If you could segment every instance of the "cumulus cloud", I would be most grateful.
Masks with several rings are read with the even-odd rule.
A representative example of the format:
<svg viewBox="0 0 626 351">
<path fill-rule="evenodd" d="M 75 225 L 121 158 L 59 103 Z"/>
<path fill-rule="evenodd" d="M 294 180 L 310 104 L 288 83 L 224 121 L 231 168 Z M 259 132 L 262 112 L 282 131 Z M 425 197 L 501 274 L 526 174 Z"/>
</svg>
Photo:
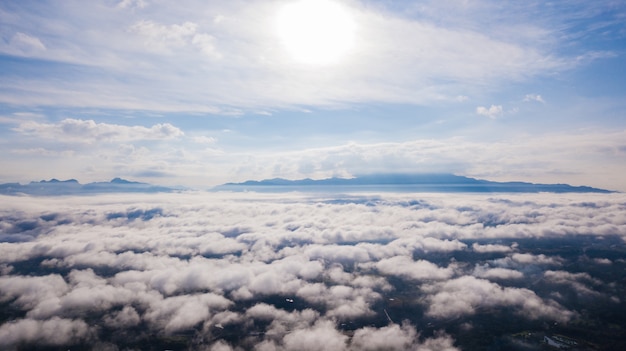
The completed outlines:
<svg viewBox="0 0 626 351">
<path fill-rule="evenodd" d="M 150 306 L 144 317 L 146 321 L 159 326 L 168 333 L 192 327 L 197 324 L 210 319 L 211 313 L 213 309 L 222 310 L 227 308 L 232 302 L 225 298 L 216 294 L 208 293 L 209 294 L 187 295 L 170 297 L 159 301 Z"/>
<path fill-rule="evenodd" d="M 187 46 L 195 46 L 203 53 L 210 57 L 219 58 L 220 54 L 215 47 L 215 38 L 207 33 L 198 32 L 198 24 L 193 22 L 185 22 L 181 24 L 165 25 L 149 20 L 143 20 L 136 23 L 129 28 L 131 32 L 136 33 L 145 38 L 145 44 L 149 49 L 158 51 L 171 53 L 175 50 Z"/>
<path fill-rule="evenodd" d="M 333 323 L 330 321 L 319 321 L 310 328 L 297 330 L 285 336 L 283 342 L 286 350 L 309 350 L 313 351 L 336 350 L 345 350 L 348 339 L 348 337 L 336 330 Z"/>
<path fill-rule="evenodd" d="M 8 276 L 0 277 L 3 287 L 1 293 L 1 301 L 5 302 L 13 300 L 13 304 L 27 311 L 29 315 L 36 317 L 47 317 L 58 311 L 60 304 L 60 297 L 69 292 L 70 288 L 63 278 L 59 275 L 48 275 L 39 277 L 21 276 Z"/>
<path fill-rule="evenodd" d="M 473 245 L 472 243 L 472 249 L 477 252 L 482 253 L 506 252 L 509 252 L 513 250 L 512 247 L 504 245 L 494 244 L 490 244 L 482 245 L 478 243 L 474 243 Z"/>
<path fill-rule="evenodd" d="M 486 265 L 476 266 L 474 270 L 474 276 L 481 278 L 490 279 L 520 279 L 524 277 L 524 275 L 522 272 L 515 270 L 503 268 L 491 268 Z"/>
<path fill-rule="evenodd" d="M 480 106 L 476 108 L 476 114 L 488 117 L 492 119 L 495 119 L 503 114 L 503 109 L 502 105 L 492 105 L 489 107 Z"/>
<path fill-rule="evenodd" d="M 455 351 L 459 349 L 454 346 L 454 340 L 448 335 L 439 332 L 436 337 L 427 339 L 423 342 L 419 341 L 416 329 L 406 322 L 400 325 L 394 324 L 381 328 L 376 328 L 366 327 L 356 331 L 351 341 L 351 346 L 350 350 L 361 350 L 365 351 L 370 350 L 417 350 L 422 351 L 433 350 L 438 350 Z"/>
<path fill-rule="evenodd" d="M 530 264 L 547 265 L 559 265 L 560 257 L 549 257 L 543 254 L 537 255 L 526 253 L 515 253 L 510 256 L 511 260 L 517 263 L 526 265 Z"/>
<path fill-rule="evenodd" d="M 197 24 L 192 22 L 186 22 L 180 25 L 175 24 L 170 26 L 162 25 L 152 21 L 145 21 L 145 20 L 137 23 L 131 27 L 131 30 L 136 32 L 154 41 L 160 41 L 174 45 L 182 45 L 185 39 L 195 34 L 197 28 Z"/>
<path fill-rule="evenodd" d="M 58 317 L 54 317 L 48 320 L 43 320 L 23 319 L 13 322 L 0 325 L 0 345 L 7 348 L 11 348 L 20 344 L 29 344 L 36 343 L 48 346 L 59 346 L 77 343 L 83 340 L 89 336 L 90 332 L 89 326 L 83 320 L 77 320 L 63 319 Z"/>
<path fill-rule="evenodd" d="M 604 258 L 595 258 L 594 261 L 595 262 L 599 264 L 607 265 L 611 265 L 613 263 L 610 259 Z"/>
<path fill-rule="evenodd" d="M 24 122 L 13 130 L 26 135 L 50 139 L 60 139 L 66 141 L 89 143 L 96 141 L 113 142 L 120 142 L 136 140 L 159 140 L 176 138 L 185 135 L 180 129 L 168 123 L 157 124 L 149 128 L 141 126 L 129 126 L 104 123 L 98 123 L 92 120 L 85 120 L 68 118 L 56 123 L 44 123 L 33 121 Z"/>
<path fill-rule="evenodd" d="M 329 288 L 322 284 L 309 284 L 301 288 L 296 292 L 296 296 L 314 304 L 323 305 L 327 310 L 328 317 L 335 317 L 342 320 L 353 319 L 360 317 L 375 315 L 370 307 L 372 303 L 380 299 L 381 295 L 368 288 L 355 288 L 348 286 L 336 285 Z"/>
<path fill-rule="evenodd" d="M 523 102 L 530 102 L 534 101 L 536 102 L 545 103 L 545 101 L 540 94 L 527 94 L 524 98 Z"/>
<path fill-rule="evenodd" d="M 395 256 L 395 257 L 379 261 L 375 266 L 382 274 L 396 275 L 417 280 L 441 280 L 449 278 L 453 275 L 454 271 L 452 268 L 441 268 L 431 262 L 423 260 L 414 261 L 410 258 L 405 256 Z"/>
<path fill-rule="evenodd" d="M 110 316 L 106 316 L 103 320 L 105 325 L 111 328 L 127 328 L 137 326 L 141 321 L 141 317 L 133 307 L 129 306 L 125 306 L 121 311 L 113 312 Z"/>
<path fill-rule="evenodd" d="M 608 251 L 624 242 L 623 194 L 591 195 L 486 195 L 388 194 L 384 196 L 354 195 L 336 198 L 313 194 L 184 193 L 174 194 L 103 195 L 95 197 L 6 197 L 0 203 L 0 305 L 17 317 L 0 321 L 3 347 L 10 349 L 19 345 L 39 345 L 43 342 L 33 336 L 57 329 L 50 346 L 104 343 L 123 346 L 128 333 L 177 336 L 194 335 L 195 348 L 276 350 L 317 349 L 359 350 L 376 348 L 430 350 L 463 348 L 456 342 L 454 325 L 449 322 L 489 311 L 513 314 L 522 320 L 567 323 L 581 314 L 581 306 L 569 298 L 568 290 L 599 303 L 620 304 L 618 284 L 571 267 L 608 267 L 568 249 L 592 244 Z M 425 334 L 416 325 L 424 326 L 424 318 L 435 321 L 443 333 Z M 543 242 L 552 244 L 552 251 L 539 251 L 536 246 Z"/>
<path fill-rule="evenodd" d="M 432 294 L 424 300 L 427 304 L 427 315 L 439 318 L 448 318 L 475 314 L 479 308 L 486 307 L 506 306 L 516 308 L 518 313 L 529 318 L 536 318 L 547 317 L 564 323 L 574 316 L 574 313 L 564 308 L 551 300 L 544 301 L 531 290 L 525 289 L 502 287 L 495 283 L 469 276 L 459 278 L 432 285 L 427 285 L 422 288 Z"/>
<path fill-rule="evenodd" d="M 601 293 L 594 290 L 591 286 L 596 286 L 601 285 L 600 281 L 592 277 L 587 272 L 579 273 L 573 273 L 565 271 L 557 271 L 549 270 L 544 273 L 544 278 L 550 282 L 550 283 L 563 284 L 570 286 L 575 291 L 579 294 L 586 295 L 596 295 Z"/>
</svg>

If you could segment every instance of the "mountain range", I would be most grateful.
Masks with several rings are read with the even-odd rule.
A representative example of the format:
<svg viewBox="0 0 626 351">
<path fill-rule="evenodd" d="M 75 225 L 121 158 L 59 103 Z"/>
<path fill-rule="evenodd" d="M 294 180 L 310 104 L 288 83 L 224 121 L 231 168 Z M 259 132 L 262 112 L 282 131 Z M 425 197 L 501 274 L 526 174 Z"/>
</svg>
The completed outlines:
<svg viewBox="0 0 626 351">
<path fill-rule="evenodd" d="M 541 184 L 525 182 L 498 182 L 478 179 L 450 174 L 372 174 L 348 178 L 330 178 L 317 180 L 311 179 L 290 180 L 281 178 L 267 179 L 258 181 L 250 180 L 240 183 L 228 183 L 213 187 L 211 191 L 223 191 L 288 192 L 292 191 L 311 192 L 355 192 L 372 191 L 395 192 L 446 192 L 451 193 L 458 192 L 481 193 L 501 192 L 514 193 L 536 193 L 540 192 L 563 193 L 610 193 L 614 191 L 584 186 L 573 186 L 566 184 Z M 64 180 L 53 179 L 49 180 L 34 181 L 27 184 L 13 183 L 0 184 L 0 195 L 34 195 L 39 196 L 72 195 L 111 193 L 147 193 L 170 192 L 185 190 L 181 187 L 168 187 L 126 180 L 121 178 L 115 178 L 108 182 L 95 182 L 83 184 L 74 179 Z"/>
<path fill-rule="evenodd" d="M 120 178 L 115 178 L 108 182 L 95 182 L 84 184 L 80 184 L 76 179 L 62 180 L 54 179 L 48 180 L 34 181 L 23 185 L 19 183 L 10 183 L 0 184 L 0 194 L 9 195 L 37 195 L 41 196 L 64 195 L 99 194 L 100 193 L 143 193 L 170 192 L 182 189 L 179 188 L 173 188 L 161 186 L 157 186 L 145 183 L 131 181 Z"/>
<path fill-rule="evenodd" d="M 330 178 L 318 180 L 309 179 L 293 180 L 277 178 L 258 181 L 250 180 L 240 183 L 227 183 L 214 188 L 215 191 L 247 191 L 270 192 L 295 191 L 376 191 L 418 192 L 465 192 L 482 193 L 497 192 L 530 193 L 546 192 L 561 193 L 609 193 L 613 191 L 585 186 L 573 186 L 566 184 L 541 184 L 525 182 L 498 182 L 478 179 L 450 174 L 375 174 L 359 176 L 352 178 Z"/>
</svg>

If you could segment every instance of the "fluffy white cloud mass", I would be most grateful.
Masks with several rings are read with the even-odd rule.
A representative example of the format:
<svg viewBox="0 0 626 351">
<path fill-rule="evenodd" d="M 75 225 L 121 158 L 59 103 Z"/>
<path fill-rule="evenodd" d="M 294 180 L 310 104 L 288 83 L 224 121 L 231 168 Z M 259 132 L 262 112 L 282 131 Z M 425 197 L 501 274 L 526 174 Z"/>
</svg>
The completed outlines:
<svg viewBox="0 0 626 351">
<path fill-rule="evenodd" d="M 498 117 L 503 113 L 503 109 L 502 105 L 492 105 L 488 108 L 483 106 L 476 107 L 476 114 L 481 115 L 494 119 Z"/>
<path fill-rule="evenodd" d="M 88 143 L 99 141 L 116 142 L 138 140 L 155 140 L 176 138 L 185 135 L 182 131 L 169 123 L 157 124 L 149 128 L 141 126 L 128 126 L 104 123 L 97 123 L 92 120 L 85 120 L 68 118 L 56 123 L 50 124 L 33 121 L 24 122 L 13 130 L 23 134 L 33 136 L 40 138 L 55 139 L 59 139 L 65 141 L 78 141 Z"/>
<path fill-rule="evenodd" d="M 458 332 L 495 323 L 492 318 L 515 318 L 519 324 L 530 329 L 536 323 L 574 323 L 590 312 L 581 304 L 587 301 L 621 309 L 619 276 L 608 275 L 606 267 L 623 267 L 626 263 L 606 254 L 623 246 L 626 238 L 626 198 L 621 194 L 591 195 L 447 195 L 425 194 L 350 195 L 337 198 L 311 194 L 181 193 L 146 195 L 103 195 L 95 197 L 2 197 L 0 207 L 0 345 L 4 350 L 36 345 L 63 346 L 107 345 L 121 349 L 148 342 L 163 348 L 185 347 L 216 350 L 252 349 L 259 350 L 459 350 L 467 338 Z M 598 268 L 605 272 L 600 278 L 593 275 Z M 585 252 L 571 247 L 590 247 Z M 589 271 L 580 271 L 582 261 Z"/>
</svg>

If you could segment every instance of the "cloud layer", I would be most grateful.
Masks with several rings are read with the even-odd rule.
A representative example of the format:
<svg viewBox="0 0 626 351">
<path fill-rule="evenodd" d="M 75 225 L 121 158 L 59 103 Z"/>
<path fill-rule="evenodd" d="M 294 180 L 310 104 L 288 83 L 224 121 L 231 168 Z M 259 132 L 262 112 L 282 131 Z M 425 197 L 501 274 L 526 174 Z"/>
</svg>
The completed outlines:
<svg viewBox="0 0 626 351">
<path fill-rule="evenodd" d="M 6 312 L 0 325 L 0 342 L 6 350 L 22 345 L 127 345 L 155 335 L 196 335 L 182 340 L 189 346 L 228 350 L 238 347 L 260 350 L 373 350 L 383 347 L 395 350 L 459 350 L 454 319 L 510 313 L 525 323 L 556 322 L 566 325 L 579 319 L 582 307 L 567 297 L 573 289 L 581 297 L 623 308 L 617 282 L 590 276 L 594 267 L 626 264 L 610 256 L 588 257 L 583 253 L 570 257 L 568 251 L 547 252 L 538 250 L 536 242 L 549 243 L 555 240 L 593 242 L 597 247 L 624 246 L 626 235 L 625 199 L 622 194 L 598 195 L 441 196 L 432 194 L 416 197 L 409 195 L 358 195 L 338 198 L 320 196 L 193 193 L 186 194 L 115 196 L 47 198 L 7 197 L 0 209 L 0 303 Z M 590 272 L 573 272 L 566 267 L 574 260 L 587 262 Z M 136 217 L 138 212 L 155 214 Z"/>
</svg>

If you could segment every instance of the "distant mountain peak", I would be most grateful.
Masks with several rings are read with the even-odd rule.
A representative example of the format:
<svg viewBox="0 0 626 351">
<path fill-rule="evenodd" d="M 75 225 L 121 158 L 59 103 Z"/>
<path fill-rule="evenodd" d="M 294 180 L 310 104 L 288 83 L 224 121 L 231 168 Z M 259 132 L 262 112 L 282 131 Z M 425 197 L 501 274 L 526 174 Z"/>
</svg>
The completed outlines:
<svg viewBox="0 0 626 351">
<path fill-rule="evenodd" d="M 33 181 L 27 184 L 13 183 L 0 184 L 0 194 L 9 195 L 16 195 L 21 194 L 45 196 L 58 195 L 76 195 L 87 194 L 110 193 L 145 193 L 168 192 L 180 190 L 182 188 L 172 188 L 131 181 L 117 177 L 108 182 L 95 182 L 84 184 L 80 184 L 76 179 L 71 179 L 62 181 L 55 178 L 49 180 Z"/>
<path fill-rule="evenodd" d="M 57 184 L 61 183 L 70 184 L 78 184 L 78 181 L 75 179 L 70 179 L 62 181 L 55 178 L 53 178 L 49 180 L 42 180 L 38 182 L 31 182 L 31 184 Z"/>
<path fill-rule="evenodd" d="M 110 183 L 117 184 L 141 184 L 143 183 L 132 181 L 130 181 L 122 178 L 116 177 L 111 180 Z"/>
</svg>

